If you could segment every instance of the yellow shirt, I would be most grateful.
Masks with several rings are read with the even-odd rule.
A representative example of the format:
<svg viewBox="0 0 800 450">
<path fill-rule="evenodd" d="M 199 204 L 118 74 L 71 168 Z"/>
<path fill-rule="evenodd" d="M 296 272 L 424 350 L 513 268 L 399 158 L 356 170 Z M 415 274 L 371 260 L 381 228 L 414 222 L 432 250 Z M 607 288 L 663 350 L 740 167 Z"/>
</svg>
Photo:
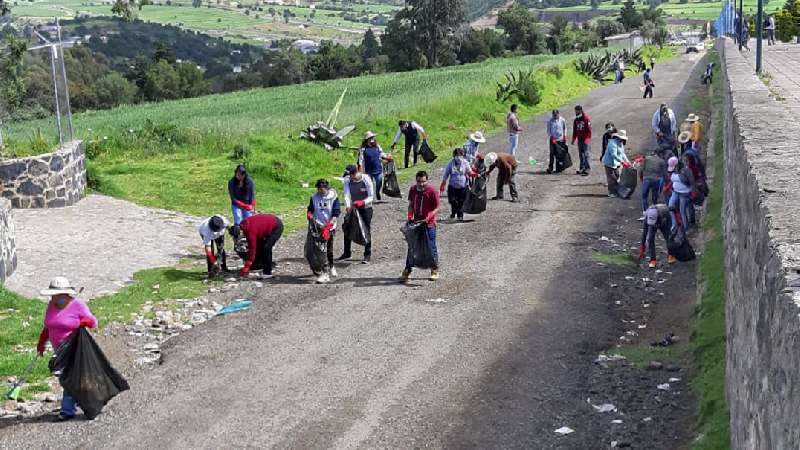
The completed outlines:
<svg viewBox="0 0 800 450">
<path fill-rule="evenodd" d="M 692 136 L 692 138 L 691 138 L 693 142 L 698 142 L 701 140 L 702 136 L 702 128 L 703 128 L 702 124 L 698 121 L 697 121 L 692 124 L 691 132 Z"/>
</svg>

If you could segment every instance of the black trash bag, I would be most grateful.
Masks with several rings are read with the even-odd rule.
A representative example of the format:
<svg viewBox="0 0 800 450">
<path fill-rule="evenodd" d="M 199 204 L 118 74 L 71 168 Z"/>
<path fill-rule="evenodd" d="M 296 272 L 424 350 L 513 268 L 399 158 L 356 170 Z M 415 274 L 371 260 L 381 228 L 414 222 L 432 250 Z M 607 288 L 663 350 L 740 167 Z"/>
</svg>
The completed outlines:
<svg viewBox="0 0 800 450">
<path fill-rule="evenodd" d="M 437 157 L 425 139 L 420 146 L 419 154 L 426 163 L 431 163 L 437 159 Z"/>
<path fill-rule="evenodd" d="M 568 168 L 572 167 L 573 163 L 566 143 L 559 141 L 555 147 L 555 169 L 556 173 L 562 172 Z"/>
<path fill-rule="evenodd" d="M 677 226 L 670 234 L 670 238 L 667 244 L 669 253 L 674 256 L 678 261 L 685 262 L 695 259 L 695 253 L 688 239 L 682 226 Z"/>
<path fill-rule="evenodd" d="M 370 232 L 366 227 L 357 208 L 353 208 L 350 213 L 346 215 L 343 226 L 343 230 L 347 238 L 352 242 L 365 247 L 371 240 Z"/>
<path fill-rule="evenodd" d="M 319 273 L 324 270 L 327 256 L 327 242 L 322 239 L 321 234 L 316 225 L 310 222 L 309 224 L 307 236 L 304 247 L 304 254 L 312 272 Z"/>
<path fill-rule="evenodd" d="M 418 223 L 409 223 L 401 229 L 408 244 L 408 251 L 411 257 L 413 267 L 424 269 L 431 269 L 436 267 L 436 261 L 433 255 L 432 247 L 427 232 L 427 224 L 423 222 Z"/>
<path fill-rule="evenodd" d="M 396 167 L 394 161 L 389 161 L 384 168 L 383 186 L 382 191 L 386 196 L 396 198 L 402 198 L 402 195 L 396 173 Z"/>
<path fill-rule="evenodd" d="M 479 214 L 485 211 L 486 209 L 488 197 L 487 193 L 486 180 L 486 176 L 480 176 L 475 179 L 469 189 L 462 210 L 466 214 Z"/>
<path fill-rule="evenodd" d="M 635 191 L 637 184 L 638 172 L 632 167 L 623 167 L 620 177 L 617 193 L 620 198 L 629 199 Z"/>
<path fill-rule="evenodd" d="M 98 416 L 107 402 L 120 393 L 129 389 L 129 384 L 121 374 L 112 367 L 100 348 L 90 334 L 83 326 L 74 332 L 58 347 L 49 363 L 50 371 L 57 375 L 60 383 L 66 393 L 72 397 L 88 419 L 93 419 Z"/>
</svg>

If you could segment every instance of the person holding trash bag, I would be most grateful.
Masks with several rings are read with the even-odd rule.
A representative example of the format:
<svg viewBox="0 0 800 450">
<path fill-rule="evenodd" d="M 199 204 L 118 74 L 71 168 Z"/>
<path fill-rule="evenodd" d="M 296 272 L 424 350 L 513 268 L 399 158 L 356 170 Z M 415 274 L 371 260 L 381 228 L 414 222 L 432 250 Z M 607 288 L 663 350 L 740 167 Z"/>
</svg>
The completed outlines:
<svg viewBox="0 0 800 450">
<path fill-rule="evenodd" d="M 496 195 L 492 200 L 502 200 L 504 196 L 503 191 L 504 185 L 508 184 L 512 203 L 519 202 L 518 193 L 516 188 L 515 177 L 518 164 L 516 160 L 513 156 L 506 153 L 497 154 L 492 152 L 486 155 L 485 162 L 488 166 L 487 174 L 490 174 L 494 169 L 498 169 L 498 174 L 496 186 L 497 190 Z"/>
<path fill-rule="evenodd" d="M 339 276 L 334 266 L 333 243 L 338 218 L 341 213 L 340 203 L 336 191 L 330 187 L 328 181 L 324 179 L 319 179 L 315 184 L 317 192 L 311 196 L 307 210 L 307 217 L 313 228 L 320 229 L 320 237 L 322 241 L 326 242 L 327 264 L 323 266 L 316 281 L 318 283 L 326 283 L 330 282 L 331 278 Z"/>
<path fill-rule="evenodd" d="M 608 143 L 607 149 L 603 157 L 602 163 L 603 163 L 607 180 L 608 197 L 613 198 L 619 198 L 618 192 L 619 188 L 618 182 L 619 176 L 619 167 L 630 167 L 631 164 L 625 152 L 624 146 L 627 142 L 628 138 L 625 130 L 617 130 L 611 137 Z"/>
<path fill-rule="evenodd" d="M 639 260 L 644 259 L 646 252 L 649 257 L 649 268 L 657 268 L 657 263 L 655 241 L 656 233 L 660 231 L 667 245 L 670 239 L 671 225 L 671 220 L 669 207 L 664 204 L 654 204 L 645 211 L 645 217 L 639 255 Z M 677 260 L 669 251 L 668 245 L 668 255 L 667 260 L 668 264 L 674 264 Z"/>
<path fill-rule="evenodd" d="M 666 103 L 662 103 L 657 111 L 652 115 L 651 126 L 656 137 L 659 148 L 675 150 L 675 135 L 678 130 L 678 126 L 676 117 L 673 111 Z M 668 157 L 671 155 L 662 155 Z"/>
<path fill-rule="evenodd" d="M 666 173 L 666 163 L 659 155 L 658 148 L 642 160 L 639 170 L 639 177 L 642 185 L 641 192 L 642 215 L 638 221 L 644 221 L 646 212 L 650 205 L 658 203 L 659 198 L 662 190 Z"/>
<path fill-rule="evenodd" d="M 366 174 L 371 178 L 376 198 L 379 202 L 381 199 L 381 194 L 383 170 L 383 161 L 392 161 L 392 156 L 383 152 L 376 140 L 376 134 L 368 130 L 364 136 L 361 149 L 359 151 L 359 156 L 358 165 L 361 172 Z"/>
<path fill-rule="evenodd" d="M 272 278 L 273 260 L 273 248 L 282 235 L 284 226 L 282 222 L 277 216 L 270 214 L 256 214 L 244 220 L 241 224 L 241 229 L 247 244 L 247 252 L 244 264 L 239 273 L 240 277 L 247 278 L 258 256 L 261 262 L 263 277 Z"/>
<path fill-rule="evenodd" d="M 219 275 L 220 271 L 229 272 L 226 261 L 226 255 L 224 245 L 224 235 L 229 223 L 225 217 L 221 215 L 214 215 L 202 222 L 198 229 L 200 235 L 203 242 L 206 256 L 208 271 L 208 278 L 213 278 Z"/>
<path fill-rule="evenodd" d="M 453 158 L 445 167 L 442 181 L 439 190 L 440 194 L 447 190 L 448 200 L 451 206 L 451 219 L 456 218 L 460 221 L 463 221 L 463 208 L 465 199 L 466 199 L 471 171 L 470 166 L 464 157 L 464 151 L 461 147 L 453 150 Z"/>
<path fill-rule="evenodd" d="M 408 222 L 407 229 L 415 226 L 420 227 L 425 226 L 424 230 L 427 237 L 427 243 L 432 256 L 432 265 L 429 280 L 434 281 L 439 279 L 439 261 L 436 241 L 437 229 L 437 222 L 436 217 L 439 210 L 439 193 L 428 183 L 428 175 L 426 171 L 419 171 L 416 175 L 416 184 L 409 189 Z M 413 248 L 409 245 L 406 261 L 406 266 L 401 275 L 400 282 L 408 282 L 414 266 Z"/>
<path fill-rule="evenodd" d="M 252 179 L 248 174 L 245 166 L 241 164 L 235 168 L 234 177 L 229 180 L 228 189 L 232 205 L 232 211 L 234 222 L 234 237 L 238 237 L 239 226 L 243 220 L 255 214 L 256 201 L 255 184 Z"/>
<path fill-rule="evenodd" d="M 479 151 L 479 145 L 486 142 L 486 139 L 481 131 L 476 131 L 468 135 L 468 140 L 462 147 L 464 151 L 464 157 L 471 165 Z"/>
<path fill-rule="evenodd" d="M 343 183 L 344 187 L 343 189 L 346 211 L 348 215 L 352 213 L 354 208 L 358 210 L 360 217 L 367 232 L 371 237 L 371 223 L 373 215 L 372 205 L 374 197 L 374 188 L 370 178 L 365 176 L 354 165 L 350 165 L 345 168 Z M 344 235 L 344 249 L 343 253 L 337 260 L 346 260 L 352 257 L 351 249 L 353 243 L 346 232 Z M 362 264 L 368 264 L 371 258 L 372 244 L 371 240 L 366 243 L 363 257 Z"/>
<path fill-rule="evenodd" d="M 695 182 L 694 177 L 690 169 L 680 162 L 677 157 L 672 157 L 668 162 L 668 171 L 671 172 L 670 178 L 671 178 L 672 193 L 669 200 L 669 207 L 672 212 L 673 220 L 673 225 L 682 224 L 684 231 L 688 231 L 689 226 L 694 214 L 693 207 L 691 203 L 691 194 L 694 189 Z M 680 219 L 677 218 L 676 211 L 680 213 Z"/>
<path fill-rule="evenodd" d="M 51 343 L 54 350 L 58 349 L 69 336 L 81 327 L 93 328 L 97 327 L 97 320 L 90 311 L 84 300 L 74 297 L 78 293 L 66 277 L 56 277 L 51 280 L 48 288 L 41 291 L 41 295 L 50 297 L 44 318 L 44 326 L 40 334 L 37 349 L 38 356 L 43 355 L 47 340 Z M 76 403 L 71 394 L 65 391 L 62 398 L 61 408 L 58 418 L 59 422 L 74 419 L 76 412 Z"/>
<path fill-rule="evenodd" d="M 423 128 L 414 121 L 400 120 L 398 123 L 399 128 L 392 142 L 391 149 L 394 150 L 402 135 L 405 139 L 404 164 L 406 170 L 409 166 L 409 159 L 410 153 L 413 149 L 413 165 L 416 166 L 421 142 L 422 141 L 427 140 L 427 134 Z"/>
<path fill-rule="evenodd" d="M 557 156 L 559 153 L 559 146 L 566 151 L 566 135 L 567 137 L 566 123 L 565 119 L 561 116 L 559 110 L 555 109 L 551 113 L 552 115 L 547 124 L 547 128 L 549 139 L 549 161 L 546 173 L 551 174 L 556 171 L 556 164 Z"/>
</svg>

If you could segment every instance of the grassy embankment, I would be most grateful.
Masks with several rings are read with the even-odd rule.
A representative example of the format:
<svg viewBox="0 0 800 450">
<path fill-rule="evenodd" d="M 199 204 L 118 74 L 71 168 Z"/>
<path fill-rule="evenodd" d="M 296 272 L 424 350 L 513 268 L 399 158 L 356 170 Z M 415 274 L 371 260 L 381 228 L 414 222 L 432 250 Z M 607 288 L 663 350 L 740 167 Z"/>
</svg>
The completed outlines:
<svg viewBox="0 0 800 450">
<path fill-rule="evenodd" d="M 660 4 L 659 6 L 667 15 L 680 18 L 702 20 L 714 20 L 718 17 L 723 6 L 723 1 L 703 2 L 698 0 L 694 0 L 686 3 L 681 3 L 677 1 L 671 1 Z M 560 8 L 549 8 L 545 11 L 555 11 L 568 12 L 589 11 L 591 8 L 589 4 L 576 6 Z M 604 11 L 618 11 L 623 5 L 622 3 L 616 4 L 610 1 L 600 3 L 598 10 Z M 744 0 L 744 6 L 745 14 L 755 14 L 757 5 L 757 0 Z M 772 2 L 764 7 L 766 13 L 776 12 L 784 3 Z M 647 5 L 639 5 L 639 9 L 646 9 Z"/>
</svg>

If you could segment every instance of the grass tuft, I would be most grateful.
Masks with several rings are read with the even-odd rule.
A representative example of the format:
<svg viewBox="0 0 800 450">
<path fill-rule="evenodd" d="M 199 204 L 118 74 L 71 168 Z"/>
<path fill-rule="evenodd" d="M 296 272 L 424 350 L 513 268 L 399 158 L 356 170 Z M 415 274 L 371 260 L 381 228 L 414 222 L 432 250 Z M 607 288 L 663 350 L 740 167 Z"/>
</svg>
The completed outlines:
<svg viewBox="0 0 800 450">
<path fill-rule="evenodd" d="M 614 254 L 608 254 L 596 253 L 592 255 L 592 259 L 602 263 L 630 268 L 637 268 L 640 262 L 632 255 L 626 253 Z"/>
</svg>

